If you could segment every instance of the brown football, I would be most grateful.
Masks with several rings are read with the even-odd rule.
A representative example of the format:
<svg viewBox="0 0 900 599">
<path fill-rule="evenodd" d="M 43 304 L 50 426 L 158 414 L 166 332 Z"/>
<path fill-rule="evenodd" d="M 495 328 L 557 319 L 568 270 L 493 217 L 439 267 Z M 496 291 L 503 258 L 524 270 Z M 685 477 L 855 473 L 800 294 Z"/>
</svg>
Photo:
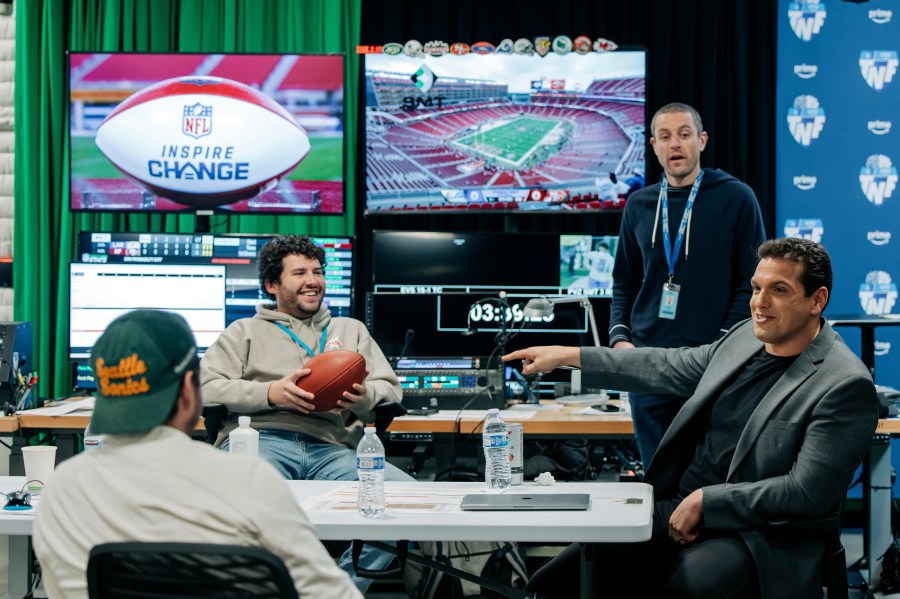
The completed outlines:
<svg viewBox="0 0 900 599">
<path fill-rule="evenodd" d="M 296 382 L 299 387 L 314 394 L 314 398 L 311 403 L 315 404 L 315 412 L 321 412 L 328 411 L 337 407 L 337 402 L 342 399 L 345 391 L 354 392 L 353 383 L 363 383 L 366 375 L 366 363 L 364 358 L 360 353 L 344 350 L 335 350 L 322 353 L 309 360 L 304 366 L 312 371 L 306 376 L 298 378 Z"/>
</svg>

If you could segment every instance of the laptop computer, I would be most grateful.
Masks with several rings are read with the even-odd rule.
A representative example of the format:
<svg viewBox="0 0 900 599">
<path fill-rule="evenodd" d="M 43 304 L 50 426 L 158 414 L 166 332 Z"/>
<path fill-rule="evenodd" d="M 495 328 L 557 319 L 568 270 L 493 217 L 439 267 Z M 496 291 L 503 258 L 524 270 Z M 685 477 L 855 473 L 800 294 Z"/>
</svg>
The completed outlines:
<svg viewBox="0 0 900 599">
<path fill-rule="evenodd" d="M 590 505 L 590 495 L 585 493 L 561 493 L 559 494 L 468 494 L 464 496 L 461 505 L 461 510 L 478 510 L 485 511 L 508 510 L 524 510 L 528 511 L 541 510 L 587 510 Z"/>
</svg>

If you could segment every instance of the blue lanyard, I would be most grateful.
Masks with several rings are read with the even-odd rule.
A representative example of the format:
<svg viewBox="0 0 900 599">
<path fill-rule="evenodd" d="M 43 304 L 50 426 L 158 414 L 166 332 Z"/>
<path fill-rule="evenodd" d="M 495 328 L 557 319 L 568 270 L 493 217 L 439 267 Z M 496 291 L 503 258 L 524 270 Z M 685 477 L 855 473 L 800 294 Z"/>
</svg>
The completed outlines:
<svg viewBox="0 0 900 599">
<path fill-rule="evenodd" d="M 314 357 L 316 355 L 313 349 L 303 342 L 292 330 L 280 323 L 275 322 L 275 324 L 284 331 L 301 347 L 308 353 L 310 357 Z M 320 342 L 319 353 L 324 352 L 326 342 L 328 327 L 326 325 L 323 331 Z"/>
<path fill-rule="evenodd" d="M 686 228 L 700 185 L 703 175 L 703 170 L 700 170 L 693 184 L 685 207 L 684 212 L 677 234 L 673 248 L 671 243 L 669 229 L 668 204 L 668 184 L 667 177 L 663 176 L 661 185 L 662 205 L 662 218 L 664 245 L 664 250 L 669 270 L 669 281 L 673 280 L 675 267 L 676 266 Z"/>
</svg>

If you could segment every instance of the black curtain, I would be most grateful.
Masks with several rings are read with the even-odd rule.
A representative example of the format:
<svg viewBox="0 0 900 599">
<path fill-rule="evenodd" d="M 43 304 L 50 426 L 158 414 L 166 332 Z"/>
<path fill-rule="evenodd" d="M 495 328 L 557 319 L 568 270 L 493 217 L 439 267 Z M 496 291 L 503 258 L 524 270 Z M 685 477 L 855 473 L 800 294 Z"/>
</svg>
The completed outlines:
<svg viewBox="0 0 900 599">
<path fill-rule="evenodd" d="M 774 158 L 775 114 L 774 110 L 776 49 L 777 0 L 545 0 L 541 2 L 518 0 L 455 0 L 449 3 L 418 0 L 365 0 L 362 4 L 360 43 L 376 45 L 392 42 L 441 40 L 448 43 L 486 41 L 496 43 L 505 38 L 566 35 L 608 38 L 621 46 L 645 46 L 648 51 L 647 90 L 648 119 L 658 107 L 675 100 L 697 107 L 711 138 L 700 164 L 723 169 L 749 184 L 759 199 L 769 238 L 775 235 Z M 617 233 L 619 213 L 576 214 L 374 214 L 362 218 L 363 202 L 360 196 L 357 232 L 361 246 L 368 244 L 367 233 L 374 229 L 468 231 L 475 230 Z M 662 171 L 647 141 L 647 181 L 659 180 Z M 365 165 L 361 142 L 357 164 Z M 361 178 L 357 187 L 362 195 L 365 186 Z"/>
</svg>

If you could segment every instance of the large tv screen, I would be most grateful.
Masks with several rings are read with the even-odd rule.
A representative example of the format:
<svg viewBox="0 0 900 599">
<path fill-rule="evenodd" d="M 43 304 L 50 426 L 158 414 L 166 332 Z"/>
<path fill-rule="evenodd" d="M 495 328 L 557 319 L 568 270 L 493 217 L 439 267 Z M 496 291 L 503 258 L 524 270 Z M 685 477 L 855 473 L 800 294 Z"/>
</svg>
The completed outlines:
<svg viewBox="0 0 900 599">
<path fill-rule="evenodd" d="M 600 192 L 613 172 L 622 182 L 645 168 L 645 51 L 620 49 L 616 52 L 533 55 L 506 53 L 424 56 L 365 54 L 366 211 L 455 209 L 553 210 L 601 208 Z"/>
<path fill-rule="evenodd" d="M 213 211 L 230 213 L 337 214 L 344 213 L 344 55 L 136 53 L 85 53 L 69 53 L 70 145 L 70 209 L 79 211 L 175 212 L 182 211 Z"/>
</svg>

